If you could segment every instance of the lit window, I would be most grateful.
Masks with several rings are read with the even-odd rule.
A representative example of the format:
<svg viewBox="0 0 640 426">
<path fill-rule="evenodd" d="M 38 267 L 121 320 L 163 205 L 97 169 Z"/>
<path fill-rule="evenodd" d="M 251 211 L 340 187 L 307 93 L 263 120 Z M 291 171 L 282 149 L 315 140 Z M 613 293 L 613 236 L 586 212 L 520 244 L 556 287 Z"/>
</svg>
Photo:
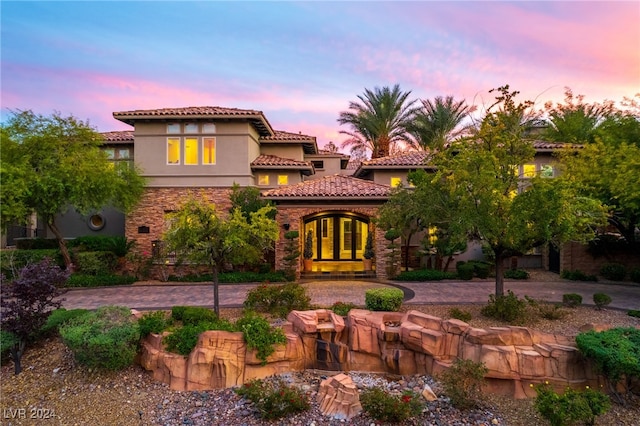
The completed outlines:
<svg viewBox="0 0 640 426">
<path fill-rule="evenodd" d="M 288 175 L 278 175 L 278 185 L 288 185 Z"/>
<path fill-rule="evenodd" d="M 169 123 L 171 124 L 167 124 L 167 133 L 170 134 L 175 134 L 180 133 L 180 124 L 176 123 Z"/>
<path fill-rule="evenodd" d="M 535 176 L 536 170 L 536 168 L 535 164 L 524 164 L 523 167 L 523 177 L 527 178 L 531 178 Z"/>
<path fill-rule="evenodd" d="M 397 187 L 402 183 L 402 179 L 399 177 L 391 177 L 391 187 Z"/>
<path fill-rule="evenodd" d="M 437 234 L 437 227 L 429 227 L 428 230 L 428 238 L 429 244 L 430 246 L 434 246 L 436 243 L 438 239 Z"/>
<path fill-rule="evenodd" d="M 216 160 L 216 138 L 210 137 L 206 137 L 208 138 L 203 138 L 203 164 L 215 164 Z"/>
<path fill-rule="evenodd" d="M 215 133 L 216 131 L 216 127 L 214 123 L 204 123 L 203 125 L 202 132 L 205 133 Z"/>
<path fill-rule="evenodd" d="M 180 164 L 180 138 L 167 138 L 167 164 Z"/>
<path fill-rule="evenodd" d="M 540 171 L 540 176 L 545 178 L 549 178 L 554 176 L 554 170 L 552 165 L 548 164 L 544 165 L 542 165 Z"/>
<path fill-rule="evenodd" d="M 516 189 L 509 191 L 509 197 L 510 199 L 514 199 L 517 195 L 518 194 L 518 190 Z"/>
<path fill-rule="evenodd" d="M 186 165 L 198 165 L 198 138 L 185 138 L 185 161 L 184 159 Z"/>
<path fill-rule="evenodd" d="M 258 185 L 269 185 L 269 175 L 258 175 Z"/>
<path fill-rule="evenodd" d="M 198 133 L 198 124 L 196 123 L 186 123 L 185 126 L 184 132 L 187 133 Z"/>
</svg>

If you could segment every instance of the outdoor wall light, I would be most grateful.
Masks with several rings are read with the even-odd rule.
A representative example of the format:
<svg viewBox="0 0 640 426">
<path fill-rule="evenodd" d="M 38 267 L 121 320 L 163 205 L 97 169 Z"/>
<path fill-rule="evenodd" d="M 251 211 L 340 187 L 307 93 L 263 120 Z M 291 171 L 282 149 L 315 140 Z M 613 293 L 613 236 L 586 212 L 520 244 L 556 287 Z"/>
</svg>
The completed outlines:
<svg viewBox="0 0 640 426">
<path fill-rule="evenodd" d="M 288 231 L 290 228 L 290 224 L 288 223 L 284 223 L 282 226 L 285 231 Z"/>
</svg>

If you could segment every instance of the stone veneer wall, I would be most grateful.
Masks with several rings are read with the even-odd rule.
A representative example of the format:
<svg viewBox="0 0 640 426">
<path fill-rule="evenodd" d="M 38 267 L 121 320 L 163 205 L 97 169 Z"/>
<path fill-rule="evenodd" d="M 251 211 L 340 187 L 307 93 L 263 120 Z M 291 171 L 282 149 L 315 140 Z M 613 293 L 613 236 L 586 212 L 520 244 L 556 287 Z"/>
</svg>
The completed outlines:
<svg viewBox="0 0 640 426">
<path fill-rule="evenodd" d="M 290 231 L 299 231 L 300 236 L 299 240 L 301 252 L 302 251 L 304 222 L 304 218 L 310 215 L 326 211 L 340 211 L 357 213 L 372 218 L 377 214 L 378 207 L 367 207 L 345 206 L 340 207 L 326 206 L 300 207 L 279 205 L 276 219 L 279 223 L 280 227 L 280 235 L 276 245 L 276 269 L 284 269 L 284 247 L 286 243 L 284 237 L 285 230 L 281 227 L 286 222 L 290 225 Z M 383 279 L 387 277 L 385 261 L 386 257 L 385 255 L 387 242 L 384 238 L 384 232 L 376 232 L 375 226 L 371 223 L 370 226 L 375 234 L 374 242 L 376 275 L 379 278 Z M 299 278 L 302 265 L 302 256 L 296 270 L 297 278 Z"/>
<path fill-rule="evenodd" d="M 549 381 L 559 392 L 568 386 L 599 386 L 599 379 L 593 368 L 579 353 L 572 338 L 542 333 L 523 327 L 498 327 L 486 329 L 473 328 L 464 322 L 453 319 L 445 320 L 416 311 L 404 313 L 390 312 L 373 312 L 356 309 L 350 311 L 346 319 L 328 310 L 321 309 L 310 311 L 292 311 L 283 327 L 287 338 L 287 344 L 278 346 L 276 352 L 267 359 L 266 365 L 262 365 L 252 350 L 248 350 L 241 333 L 210 331 L 201 334 L 196 347 L 188 357 L 165 352 L 162 343 L 162 336 L 152 334 L 143 341 L 139 362 L 146 369 L 152 371 L 155 379 L 169 384 L 173 390 L 203 390 L 236 386 L 255 378 L 263 378 L 277 373 L 315 369 L 334 371 L 355 371 L 382 372 L 400 375 L 426 374 L 437 375 L 450 367 L 456 358 L 484 362 L 488 370 L 485 381 L 487 391 L 519 398 L 534 397 L 536 392 L 528 385 Z"/>
<path fill-rule="evenodd" d="M 572 242 L 563 245 L 560 254 L 560 270 L 579 270 L 587 274 L 599 275 L 603 265 L 609 263 L 619 263 L 625 265 L 629 270 L 633 267 L 640 267 L 640 253 L 618 253 L 613 256 L 601 256 L 595 257 L 587 251 L 589 245 Z"/>
</svg>

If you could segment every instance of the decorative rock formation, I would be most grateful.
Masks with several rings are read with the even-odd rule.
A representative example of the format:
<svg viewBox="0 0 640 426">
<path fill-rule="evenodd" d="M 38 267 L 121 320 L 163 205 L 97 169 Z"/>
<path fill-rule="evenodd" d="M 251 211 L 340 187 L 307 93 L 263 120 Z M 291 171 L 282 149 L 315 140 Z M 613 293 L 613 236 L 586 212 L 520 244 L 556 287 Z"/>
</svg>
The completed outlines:
<svg viewBox="0 0 640 426">
<path fill-rule="evenodd" d="M 299 371 L 310 368 L 333 371 L 358 371 L 383 372 L 401 375 L 424 374 L 438 374 L 448 369 L 457 358 L 486 363 L 487 370 L 485 390 L 519 398 L 535 396 L 535 392 L 528 385 L 548 381 L 561 390 L 567 386 L 598 386 L 597 375 L 579 354 L 571 338 L 542 333 L 522 327 L 495 327 L 487 329 L 478 329 L 456 319 L 445 320 L 416 311 L 404 313 L 388 312 L 372 312 L 354 308 L 345 319 L 328 310 L 321 309 L 310 311 L 292 311 L 284 328 L 288 343 L 278 347 L 263 366 L 254 351 L 248 350 L 241 334 L 221 331 L 209 331 L 202 334 L 194 351 L 187 357 L 165 352 L 162 346 L 162 335 L 151 335 L 144 340 L 140 360 L 142 367 L 153 371 L 154 378 L 169 384 L 173 390 L 201 390 L 236 386 L 255 378 L 262 378 L 285 371 Z"/>
<path fill-rule="evenodd" d="M 327 378 L 321 382 L 317 396 L 317 400 L 319 404 L 322 414 L 340 420 L 348 420 L 357 415 L 362 411 L 362 407 L 360 403 L 358 390 L 349 376 L 342 373 L 335 376 Z"/>
</svg>

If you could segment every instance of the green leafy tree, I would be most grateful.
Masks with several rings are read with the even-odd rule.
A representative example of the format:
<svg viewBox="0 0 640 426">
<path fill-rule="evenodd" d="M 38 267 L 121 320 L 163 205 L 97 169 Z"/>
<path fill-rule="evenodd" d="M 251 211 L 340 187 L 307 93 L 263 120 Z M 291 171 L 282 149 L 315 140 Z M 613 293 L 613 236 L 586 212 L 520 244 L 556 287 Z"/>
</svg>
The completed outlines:
<svg viewBox="0 0 640 426">
<path fill-rule="evenodd" d="M 114 165 L 109 161 L 105 152 L 101 150 L 102 137 L 86 123 L 72 116 L 64 117 L 58 113 L 46 116 L 36 114 L 31 111 L 12 112 L 2 129 L 0 180 L 3 184 L 0 199 L 0 209 L 2 228 L 13 222 L 25 222 L 28 214 L 34 212 L 43 219 L 56 237 L 66 266 L 72 268 L 71 259 L 62 233 L 57 223 L 57 217 L 72 207 L 83 214 L 110 204 L 126 213 L 139 201 L 144 189 L 144 180 L 136 169 L 126 164 Z"/>
<path fill-rule="evenodd" d="M 496 296 L 504 296 L 504 260 L 508 257 L 519 254 L 550 241 L 560 243 L 570 239 L 586 241 L 594 236 L 594 227 L 603 223 L 604 211 L 597 201 L 577 195 L 567 183 L 559 179 L 531 179 L 526 181 L 526 192 L 523 181 L 517 174 L 517 166 L 532 161 L 535 153 L 531 143 L 524 138 L 526 126 L 523 122 L 532 103 L 526 102 L 517 104 L 514 99 L 518 92 L 510 92 L 508 86 L 499 87 L 495 103 L 489 108 L 472 140 L 457 143 L 437 157 L 435 163 L 438 169 L 435 178 L 429 182 L 439 191 L 444 191 L 451 204 L 448 220 L 449 232 L 485 243 L 495 260 L 496 280 Z"/>
<path fill-rule="evenodd" d="M 350 126 L 351 130 L 339 132 L 350 137 L 342 143 L 342 147 L 350 147 L 357 150 L 367 149 L 371 151 L 371 158 L 375 158 L 387 156 L 394 145 L 400 142 L 411 143 L 407 129 L 415 111 L 413 105 L 415 101 L 408 101 L 411 91 L 403 92 L 397 84 L 392 88 L 385 87 L 372 90 L 366 89 L 363 95 L 357 95 L 360 102 L 354 101 L 349 102 L 349 110 L 341 112 L 338 119 L 338 124 Z"/>
<path fill-rule="evenodd" d="M 423 150 L 430 149 L 441 149 L 449 142 L 461 134 L 466 128 L 461 128 L 461 124 L 468 115 L 471 110 L 466 104 L 464 100 L 456 102 L 452 96 L 442 97 L 438 96 L 433 100 L 421 100 L 422 106 L 416 110 L 414 117 L 409 126 L 409 130 L 415 140 L 415 147 Z"/>
<path fill-rule="evenodd" d="M 241 211 L 243 215 L 247 220 L 251 220 L 251 213 L 256 212 L 261 208 L 274 205 L 271 201 L 262 199 L 260 195 L 260 190 L 255 187 L 242 187 L 236 183 L 234 183 L 230 196 L 230 200 L 232 204 L 230 211 L 232 212 L 237 209 Z M 268 218 L 275 219 L 277 211 L 274 209 L 269 212 Z"/>
<path fill-rule="evenodd" d="M 270 218 L 273 207 L 263 207 L 249 214 L 249 221 L 243 215 L 239 208 L 231 213 L 228 217 L 221 217 L 214 205 L 205 200 L 189 199 L 180 209 L 170 216 L 171 224 L 164 236 L 164 240 L 169 251 L 175 251 L 181 259 L 187 259 L 194 263 L 207 265 L 211 268 L 213 276 L 214 300 L 214 311 L 219 314 L 219 289 L 218 273 L 224 269 L 227 264 L 235 264 L 255 261 L 262 256 L 265 250 L 269 249 L 278 237 L 278 227 L 276 221 Z"/>
</svg>

